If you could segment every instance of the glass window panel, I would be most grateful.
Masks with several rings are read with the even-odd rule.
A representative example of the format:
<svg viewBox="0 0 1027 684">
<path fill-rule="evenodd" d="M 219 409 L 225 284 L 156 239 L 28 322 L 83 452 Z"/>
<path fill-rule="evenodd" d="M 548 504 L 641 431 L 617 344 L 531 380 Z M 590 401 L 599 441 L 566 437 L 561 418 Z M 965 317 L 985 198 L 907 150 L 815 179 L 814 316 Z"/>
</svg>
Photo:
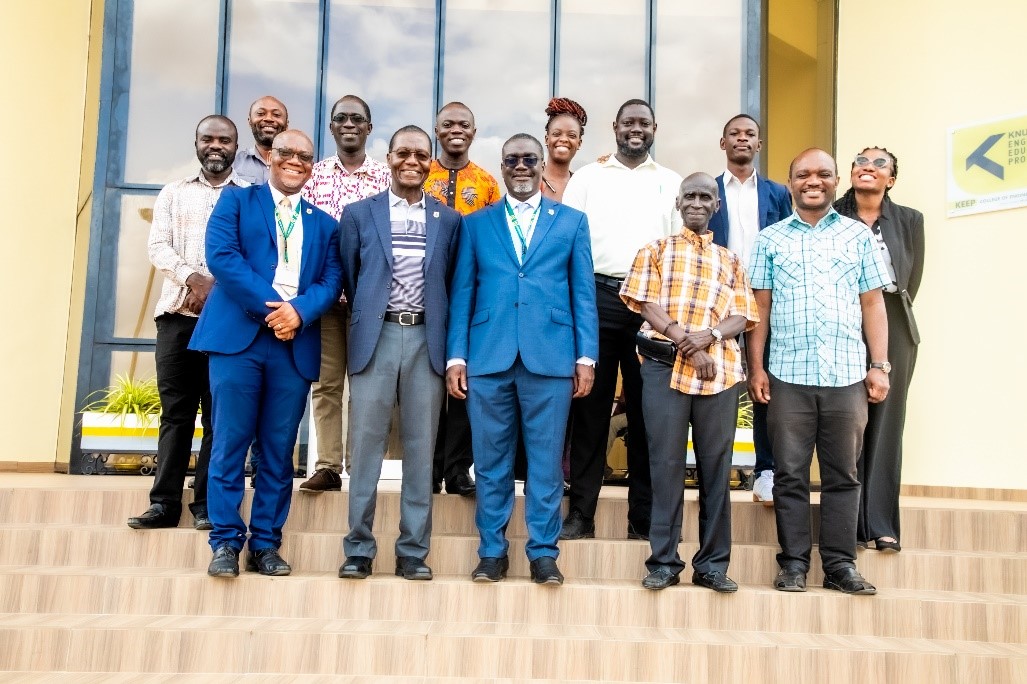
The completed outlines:
<svg viewBox="0 0 1027 684">
<path fill-rule="evenodd" d="M 240 133 L 240 148 L 253 147 L 253 138 L 247 123 L 249 106 L 254 100 L 269 94 L 282 101 L 288 109 L 290 127 L 302 130 L 314 139 L 315 103 L 319 72 L 317 58 L 320 29 L 318 0 L 236 0 L 231 3 L 228 76 L 226 86 L 228 94 L 228 115 L 238 126 Z"/>
<path fill-rule="evenodd" d="M 354 94 L 364 99 L 371 109 L 373 128 L 367 142 L 368 154 L 384 162 L 390 136 L 401 126 L 412 124 L 420 126 L 431 134 L 434 121 L 432 107 L 434 87 L 435 25 L 435 0 L 332 0 L 329 10 L 330 25 L 325 66 L 327 70 L 324 108 L 326 132 L 321 157 L 336 153 L 335 143 L 327 129 L 331 106 L 343 95 Z"/>
<path fill-rule="evenodd" d="M 129 351 L 119 350 L 111 352 L 111 359 L 109 385 L 113 385 L 118 376 L 127 376 L 138 381 L 143 381 L 156 377 L 155 360 L 155 353 L 151 350 Z"/>
<path fill-rule="evenodd" d="M 123 194 L 120 205 L 120 225 L 117 255 L 115 293 L 114 337 L 154 339 L 157 334 L 153 316 L 163 282 L 163 276 L 149 262 L 147 244 L 156 195 Z"/>
<path fill-rule="evenodd" d="M 494 175 L 501 183 L 499 170 L 502 144 L 512 135 L 525 131 L 542 139 L 546 119 L 544 110 L 549 98 L 550 6 L 549 0 L 522 0 L 514 4 L 497 0 L 448 0 L 446 4 L 443 104 L 450 101 L 464 101 L 474 114 L 477 134 L 470 151 L 471 159 Z"/>
<path fill-rule="evenodd" d="M 202 117 L 214 112 L 219 29 L 219 0 L 145 0 L 132 4 L 131 64 L 120 67 L 129 69 L 128 110 L 124 178 L 125 182 L 162 184 L 185 176 L 197 166 L 193 144 L 195 126 Z"/>
<path fill-rule="evenodd" d="M 645 60 L 647 38 L 645 18 L 646 0 L 564 0 L 561 4 L 558 95 L 576 100 L 586 109 L 589 121 L 581 148 L 572 165 L 575 169 L 595 160 L 598 155 L 616 152 L 611 126 L 620 105 L 626 100 L 635 98 L 646 99 Z M 657 143 L 663 136 L 657 135 Z"/>
<path fill-rule="evenodd" d="M 718 148 L 723 126 L 728 118 L 740 112 L 742 97 L 742 42 L 744 38 L 743 1 L 735 0 L 713 3 L 701 0 L 681 0 L 657 3 L 657 34 L 655 54 L 655 102 L 659 126 L 656 150 L 661 162 L 684 175 L 702 170 L 714 176 L 726 169 L 725 153 Z"/>
</svg>

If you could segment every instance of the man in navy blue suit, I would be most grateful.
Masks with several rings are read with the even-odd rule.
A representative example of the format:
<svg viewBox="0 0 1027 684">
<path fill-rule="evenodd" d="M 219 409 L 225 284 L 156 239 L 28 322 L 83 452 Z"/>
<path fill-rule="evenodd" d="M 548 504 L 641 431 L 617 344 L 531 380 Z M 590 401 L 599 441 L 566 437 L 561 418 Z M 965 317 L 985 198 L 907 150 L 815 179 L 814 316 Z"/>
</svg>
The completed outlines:
<svg viewBox="0 0 1027 684">
<path fill-rule="evenodd" d="M 728 248 L 738 255 L 747 270 L 758 232 L 789 216 L 792 211 L 791 196 L 785 186 L 765 178 L 759 178 L 754 167 L 754 160 L 762 145 L 759 123 L 748 114 L 739 114 L 726 121 L 719 147 L 726 152 L 727 170 L 716 178 L 721 200 L 720 207 L 710 220 L 709 227 L 715 243 Z M 774 460 L 767 428 L 767 404 L 753 402 L 753 426 L 755 455 L 753 499 L 773 506 L 773 484 Z"/>
<path fill-rule="evenodd" d="M 572 398 L 584 397 L 591 391 L 598 348 L 598 318 L 588 222 L 584 213 L 541 197 L 540 186 L 543 149 L 537 138 L 519 133 L 503 144 L 502 173 L 509 195 L 497 203 L 465 217 L 452 281 L 446 381 L 450 396 L 468 400 L 477 488 L 476 523 L 480 533 L 479 562 L 471 577 L 477 583 L 503 580 L 509 567 L 506 531 L 514 504 L 514 460 L 519 434 L 523 434 L 528 466 L 525 487 L 525 514 L 528 538 L 525 549 L 534 583 L 559 585 L 564 581 L 556 563 L 563 484 L 561 460 L 566 422 Z"/>
<path fill-rule="evenodd" d="M 311 382 L 318 378 L 320 366 L 320 317 L 338 298 L 342 288 L 337 225 L 329 215 L 299 197 L 312 169 L 313 145 L 308 136 L 297 130 L 286 130 L 275 137 L 270 158 L 270 176 L 267 184 L 223 192 L 207 224 L 206 261 L 216 282 L 194 332 L 189 348 L 209 353 L 214 433 L 208 485 L 208 511 L 213 528 L 209 536 L 213 555 L 207 574 L 219 577 L 233 577 L 239 574 L 238 555 L 248 542 L 247 570 L 267 575 L 288 575 L 292 570 L 278 552 L 291 501 L 293 472 L 292 453 Z M 245 456 L 254 439 L 262 454 L 261 475 L 257 480 L 250 513 L 249 534 L 239 511 L 243 496 Z"/>
<path fill-rule="evenodd" d="M 391 137 L 387 160 L 392 174 L 391 189 L 346 207 L 340 225 L 345 294 L 352 308 L 349 337 L 348 364 L 351 393 L 349 446 L 353 456 L 349 489 L 349 531 L 344 540 L 345 561 L 338 571 L 341 578 L 364 579 L 370 574 L 377 547 L 373 531 L 377 490 L 394 407 L 399 406 L 399 431 L 403 446 L 400 532 L 396 542 L 396 574 L 410 580 L 432 580 L 431 568 L 426 564 L 431 534 L 432 466 L 438 423 L 444 395 L 446 325 L 449 305 L 447 287 L 461 220 L 460 215 L 422 190 L 431 164 L 431 138 L 417 126 L 404 126 Z"/>
</svg>

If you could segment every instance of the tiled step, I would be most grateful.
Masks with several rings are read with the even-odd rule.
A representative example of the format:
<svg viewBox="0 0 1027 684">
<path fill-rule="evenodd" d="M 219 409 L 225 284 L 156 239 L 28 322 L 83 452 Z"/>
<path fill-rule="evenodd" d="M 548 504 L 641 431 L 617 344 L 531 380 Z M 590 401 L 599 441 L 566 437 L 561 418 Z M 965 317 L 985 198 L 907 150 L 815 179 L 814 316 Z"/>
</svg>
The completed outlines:
<svg viewBox="0 0 1027 684">
<path fill-rule="evenodd" d="M 418 677 L 374 675 L 347 675 L 337 674 L 321 675 L 245 674 L 233 673 L 230 680 L 234 684 L 529 684 L 604 684 L 600 680 L 472 677 Z M 223 684 L 226 680 L 226 674 L 169 674 L 133 672 L 104 672 L 94 673 L 72 672 L 21 672 L 3 672 L 3 684 Z"/>
<path fill-rule="evenodd" d="M 661 682 L 680 680 L 695 674 L 704 682 L 738 681 L 757 671 L 769 681 L 867 682 L 906 681 L 914 673 L 919 680 L 944 684 L 974 681 L 1012 682 L 1027 676 L 1027 646 L 977 642 L 716 630 L 447 622 L 254 618 L 13 614 L 0 616 L 0 668 L 29 671 L 334 674 L 342 671 L 354 675 L 490 677 L 568 679 L 581 678 L 604 681 Z"/>
<path fill-rule="evenodd" d="M 0 613 L 57 613 L 74 614 L 238 616 L 288 618 L 404 620 L 541 625 L 575 625 L 734 630 L 758 632 L 783 632 L 1022 643 L 1027 632 L 1027 596 L 881 589 L 876 597 L 851 597 L 812 585 L 806 594 L 785 594 L 764 585 L 742 585 L 738 594 L 723 595 L 687 583 L 658 592 L 644 590 L 637 581 L 605 581 L 569 580 L 557 590 L 536 586 L 523 576 L 514 576 L 494 585 L 473 584 L 465 577 L 439 575 L 431 582 L 410 582 L 382 572 L 362 581 L 338 579 L 335 573 L 297 572 L 286 578 L 269 578 L 245 572 L 237 579 L 209 579 L 203 570 L 112 568 L 100 573 L 89 567 L 0 566 Z"/>
<path fill-rule="evenodd" d="M 0 525 L 0 565 L 92 565 L 98 567 L 143 567 L 197 569 L 205 568 L 211 558 L 206 534 L 187 528 L 140 531 L 120 525 L 81 527 L 69 525 L 42 524 Z M 856 562 L 862 573 L 880 588 L 899 588 L 1010 594 L 1027 594 L 1027 553 L 984 553 L 905 550 L 895 555 L 864 550 Z M 595 539 L 561 543 L 560 567 L 568 578 L 600 580 L 640 579 L 645 573 L 644 562 L 651 551 L 647 542 Z M 281 553 L 297 570 L 319 572 L 337 571 L 343 560 L 342 533 L 293 532 L 285 534 Z M 733 544 L 729 574 L 739 583 L 769 585 L 777 571 L 776 544 Z M 467 576 L 477 563 L 477 536 L 435 534 L 428 562 L 439 574 Z M 377 535 L 379 551 L 375 566 L 379 572 L 391 572 L 395 563 L 394 548 L 397 531 L 383 531 Z M 511 572 L 516 575 L 528 576 L 523 539 L 512 539 L 510 548 Z M 822 579 L 818 554 L 814 548 L 810 582 L 818 582 Z M 680 556 L 687 561 L 697 548 L 695 543 L 682 543 Z"/>
</svg>

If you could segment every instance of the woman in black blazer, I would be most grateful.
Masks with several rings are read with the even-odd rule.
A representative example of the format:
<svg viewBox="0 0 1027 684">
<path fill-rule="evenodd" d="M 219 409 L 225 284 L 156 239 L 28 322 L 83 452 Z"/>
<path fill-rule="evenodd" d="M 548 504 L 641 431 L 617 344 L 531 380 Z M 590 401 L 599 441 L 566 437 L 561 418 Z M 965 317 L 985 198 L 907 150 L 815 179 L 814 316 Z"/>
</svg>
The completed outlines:
<svg viewBox="0 0 1027 684">
<path fill-rule="evenodd" d="M 883 258 L 893 282 L 884 291 L 889 331 L 890 390 L 885 402 L 870 404 L 862 454 L 858 463 L 858 476 L 862 486 L 857 537 L 860 545 L 867 547 L 872 540 L 877 551 L 900 551 L 899 498 L 903 435 L 908 389 L 913 373 L 920 339 L 912 308 L 922 277 L 925 244 L 923 215 L 919 211 L 893 203 L 887 194 L 897 179 L 897 161 L 894 154 L 882 147 L 869 147 L 856 156 L 851 169 L 851 188 L 834 204 L 837 211 L 869 226 L 877 238 Z"/>
</svg>

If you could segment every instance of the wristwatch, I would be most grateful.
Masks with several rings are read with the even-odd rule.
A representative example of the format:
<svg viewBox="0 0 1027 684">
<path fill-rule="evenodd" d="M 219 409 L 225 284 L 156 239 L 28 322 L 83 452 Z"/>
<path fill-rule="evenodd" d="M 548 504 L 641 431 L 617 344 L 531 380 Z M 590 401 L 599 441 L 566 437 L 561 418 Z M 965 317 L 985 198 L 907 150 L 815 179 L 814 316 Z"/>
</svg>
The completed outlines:
<svg viewBox="0 0 1027 684">
<path fill-rule="evenodd" d="M 723 335 L 716 327 L 712 327 L 708 330 L 717 342 L 723 342 Z"/>
<path fill-rule="evenodd" d="M 887 360 L 882 362 L 873 362 L 869 365 L 871 369 L 879 369 L 886 374 L 890 373 L 892 369 L 892 365 Z"/>
</svg>

